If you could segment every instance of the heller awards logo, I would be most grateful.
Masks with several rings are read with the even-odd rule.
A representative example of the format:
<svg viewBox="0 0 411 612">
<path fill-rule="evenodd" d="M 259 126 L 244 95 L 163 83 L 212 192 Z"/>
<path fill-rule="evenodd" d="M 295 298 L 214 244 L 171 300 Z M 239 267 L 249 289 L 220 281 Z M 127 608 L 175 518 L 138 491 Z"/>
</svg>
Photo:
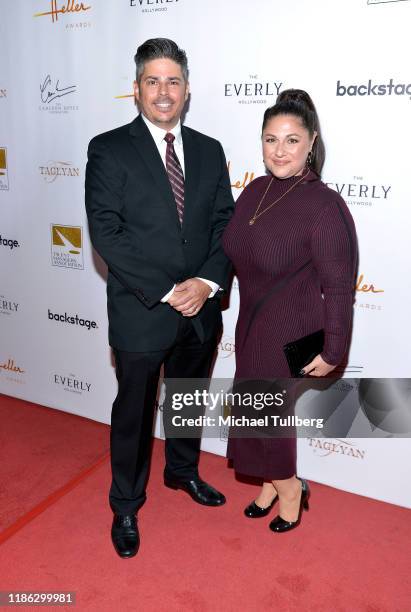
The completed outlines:
<svg viewBox="0 0 411 612">
<path fill-rule="evenodd" d="M 375 82 L 370 78 L 366 83 L 356 84 L 342 84 L 340 80 L 337 81 L 336 94 L 337 97 L 350 96 L 348 97 L 359 96 L 366 96 L 371 97 L 375 96 L 379 97 L 384 96 L 410 96 L 411 100 L 411 83 L 395 83 L 391 77 L 388 82 L 382 83 Z"/>
<path fill-rule="evenodd" d="M 129 0 L 130 7 L 140 8 L 142 13 L 150 13 L 163 12 L 168 10 L 170 4 L 176 5 L 177 3 L 181 4 L 181 0 Z"/>
<path fill-rule="evenodd" d="M 67 375 L 58 374 L 54 373 L 52 376 L 53 383 L 58 386 L 62 389 L 67 392 L 75 393 L 81 395 L 84 393 L 90 393 L 92 385 L 88 382 L 79 378 L 74 374 L 71 373 Z"/>
<path fill-rule="evenodd" d="M 0 295 L 0 314 L 8 315 L 12 315 L 18 312 L 19 307 L 19 303 L 16 302 L 3 295 Z"/>
<path fill-rule="evenodd" d="M 371 207 L 376 204 L 385 203 L 391 196 L 392 185 L 377 183 L 372 183 L 367 181 L 361 176 L 353 176 L 353 179 L 348 181 L 327 181 L 326 185 L 340 194 L 349 206 L 354 206 Z"/>
<path fill-rule="evenodd" d="M 24 377 L 25 371 L 21 364 L 17 363 L 14 358 L 8 357 L 8 359 L 0 362 L 0 376 L 6 380 L 15 383 L 20 384 L 24 384 Z"/>
<path fill-rule="evenodd" d="M 382 311 L 382 305 L 377 303 L 375 299 L 369 302 L 370 297 L 373 296 L 379 297 L 379 295 L 385 292 L 385 290 L 366 279 L 363 273 L 361 273 L 358 278 L 355 287 L 356 294 L 366 294 L 367 301 L 361 301 L 358 299 L 355 300 L 354 306 L 357 308 L 361 308 L 366 310 L 375 311 Z M 363 296 L 359 296 L 362 298 Z"/>
<path fill-rule="evenodd" d="M 75 105 L 66 104 L 66 100 L 62 103 L 61 99 L 76 93 L 77 85 L 67 85 L 63 83 L 60 83 L 60 79 L 52 78 L 50 74 L 47 74 L 43 81 L 40 84 L 40 99 L 42 104 L 39 106 L 39 110 L 45 112 L 52 114 L 67 114 L 72 111 L 78 111 L 79 107 Z"/>
<path fill-rule="evenodd" d="M 80 270 L 84 269 L 83 254 L 83 227 L 57 225 L 51 224 L 51 260 L 53 266 L 63 267 Z"/>
<path fill-rule="evenodd" d="M 58 177 L 80 177 L 80 169 L 75 167 L 71 162 L 67 162 L 61 161 L 50 160 L 43 166 L 39 166 L 39 170 L 41 175 L 46 183 L 51 183 L 55 181 Z"/>
<path fill-rule="evenodd" d="M 276 99 L 284 85 L 283 81 L 262 79 L 256 74 L 251 74 L 246 81 L 230 82 L 224 83 L 224 97 L 234 100 L 240 104 L 274 104 Z"/>
<path fill-rule="evenodd" d="M 330 439 L 308 438 L 307 441 L 310 448 L 312 448 L 313 453 L 320 457 L 325 457 L 339 455 L 350 458 L 364 460 L 366 451 L 357 447 L 357 445 L 345 439 Z"/>
<path fill-rule="evenodd" d="M 230 181 L 235 181 L 231 183 L 232 189 L 239 189 L 243 190 L 246 186 L 254 180 L 255 176 L 254 171 L 247 170 L 238 178 L 232 176 L 231 161 L 228 161 L 227 165 L 227 169 L 229 173 L 230 177 Z"/>
<path fill-rule="evenodd" d="M 35 13 L 32 17 L 48 17 L 51 21 L 54 24 L 58 22 L 60 17 L 64 18 L 68 15 L 76 15 L 81 16 L 88 11 L 90 11 L 92 7 L 85 2 L 78 2 L 75 0 L 68 0 L 65 2 L 60 2 L 60 0 L 50 0 L 49 5 L 49 10 Z M 91 27 L 91 22 L 71 22 L 66 24 L 66 29 L 74 29 Z"/>
<path fill-rule="evenodd" d="M 0 147 L 0 190 L 8 190 L 9 188 L 8 172 L 7 161 L 7 149 L 4 147 Z"/>
</svg>

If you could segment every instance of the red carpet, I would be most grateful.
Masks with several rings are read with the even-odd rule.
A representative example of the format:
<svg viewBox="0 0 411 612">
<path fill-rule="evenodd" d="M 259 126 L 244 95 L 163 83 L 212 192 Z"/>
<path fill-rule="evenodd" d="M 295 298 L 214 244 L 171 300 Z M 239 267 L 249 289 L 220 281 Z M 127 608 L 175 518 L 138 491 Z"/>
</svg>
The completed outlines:
<svg viewBox="0 0 411 612">
<path fill-rule="evenodd" d="M 260 610 L 335 612 L 404 612 L 410 609 L 411 591 L 409 583 L 411 526 L 409 510 L 312 483 L 311 510 L 304 515 L 301 527 L 287 534 L 273 534 L 268 529 L 269 517 L 253 521 L 242 516 L 242 509 L 256 494 L 256 487 L 236 481 L 224 458 L 205 453 L 201 456 L 201 475 L 226 493 L 228 502 L 223 508 L 208 508 L 197 505 L 183 492 L 166 489 L 162 484 L 163 442 L 156 440 L 147 502 L 139 515 L 141 548 L 137 558 L 122 561 L 114 553 L 109 536 L 111 513 L 107 505 L 107 493 L 110 477 L 108 461 L 99 466 L 29 523 L 8 538 L 1 547 L 2 571 L 1 590 L 76 591 L 77 610 L 158 612 L 165 611 L 191 612 L 254 611 Z"/>
</svg>

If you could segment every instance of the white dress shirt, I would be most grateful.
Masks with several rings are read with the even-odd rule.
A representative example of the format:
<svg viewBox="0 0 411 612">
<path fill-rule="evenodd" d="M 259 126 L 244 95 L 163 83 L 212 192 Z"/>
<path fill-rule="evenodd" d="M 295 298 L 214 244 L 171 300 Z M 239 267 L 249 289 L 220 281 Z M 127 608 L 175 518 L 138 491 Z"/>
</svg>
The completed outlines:
<svg viewBox="0 0 411 612">
<path fill-rule="evenodd" d="M 181 129 L 181 124 L 180 119 L 175 127 L 168 131 L 158 127 L 151 122 L 141 113 L 142 118 L 147 126 L 161 156 L 164 165 L 166 168 L 166 152 L 167 144 L 164 138 L 167 133 L 172 133 L 175 137 L 173 144 L 176 155 L 179 161 L 184 175 L 185 175 L 184 153 Z M 212 299 L 219 289 L 219 285 L 216 283 L 207 279 L 197 277 L 208 285 L 212 289 L 208 297 Z M 167 302 L 173 293 L 176 286 L 175 284 L 170 291 L 161 299 L 161 302 Z"/>
</svg>

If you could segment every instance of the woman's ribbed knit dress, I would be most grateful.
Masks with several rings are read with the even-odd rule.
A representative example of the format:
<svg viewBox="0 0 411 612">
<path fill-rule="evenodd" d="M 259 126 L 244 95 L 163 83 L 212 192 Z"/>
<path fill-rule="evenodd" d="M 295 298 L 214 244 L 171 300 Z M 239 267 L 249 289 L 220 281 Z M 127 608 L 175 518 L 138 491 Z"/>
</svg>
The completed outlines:
<svg viewBox="0 0 411 612">
<path fill-rule="evenodd" d="M 323 328 L 325 333 L 325 343 L 322 358 L 331 365 L 340 364 L 348 348 L 351 327 L 357 255 L 357 247 L 354 222 L 347 206 L 339 194 L 327 187 L 314 172 L 310 171 L 308 176 L 250 226 L 249 221 L 253 215 L 271 179 L 271 175 L 257 178 L 243 192 L 237 201 L 235 212 L 223 235 L 224 250 L 233 263 L 239 281 L 240 309 L 236 330 L 236 379 L 289 377 L 290 373 L 283 349 L 283 345 Z M 263 439 L 229 438 L 228 457 L 232 459 L 236 471 L 268 480 L 289 478 L 296 473 L 296 439 Z M 260 208 L 260 212 L 283 194 L 301 178 L 292 177 L 287 179 L 274 179 Z"/>
</svg>

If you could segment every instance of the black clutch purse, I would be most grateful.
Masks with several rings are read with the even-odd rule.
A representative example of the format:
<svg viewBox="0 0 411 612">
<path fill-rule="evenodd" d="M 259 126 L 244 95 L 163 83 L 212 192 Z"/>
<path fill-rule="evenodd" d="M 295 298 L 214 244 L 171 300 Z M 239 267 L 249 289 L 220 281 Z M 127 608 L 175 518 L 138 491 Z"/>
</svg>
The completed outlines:
<svg viewBox="0 0 411 612">
<path fill-rule="evenodd" d="M 305 367 L 316 356 L 322 352 L 324 345 L 324 331 L 323 329 L 303 337 L 293 342 L 288 343 L 283 346 L 284 351 L 290 370 L 292 377 L 303 377 L 300 373 L 301 369 Z"/>
</svg>

